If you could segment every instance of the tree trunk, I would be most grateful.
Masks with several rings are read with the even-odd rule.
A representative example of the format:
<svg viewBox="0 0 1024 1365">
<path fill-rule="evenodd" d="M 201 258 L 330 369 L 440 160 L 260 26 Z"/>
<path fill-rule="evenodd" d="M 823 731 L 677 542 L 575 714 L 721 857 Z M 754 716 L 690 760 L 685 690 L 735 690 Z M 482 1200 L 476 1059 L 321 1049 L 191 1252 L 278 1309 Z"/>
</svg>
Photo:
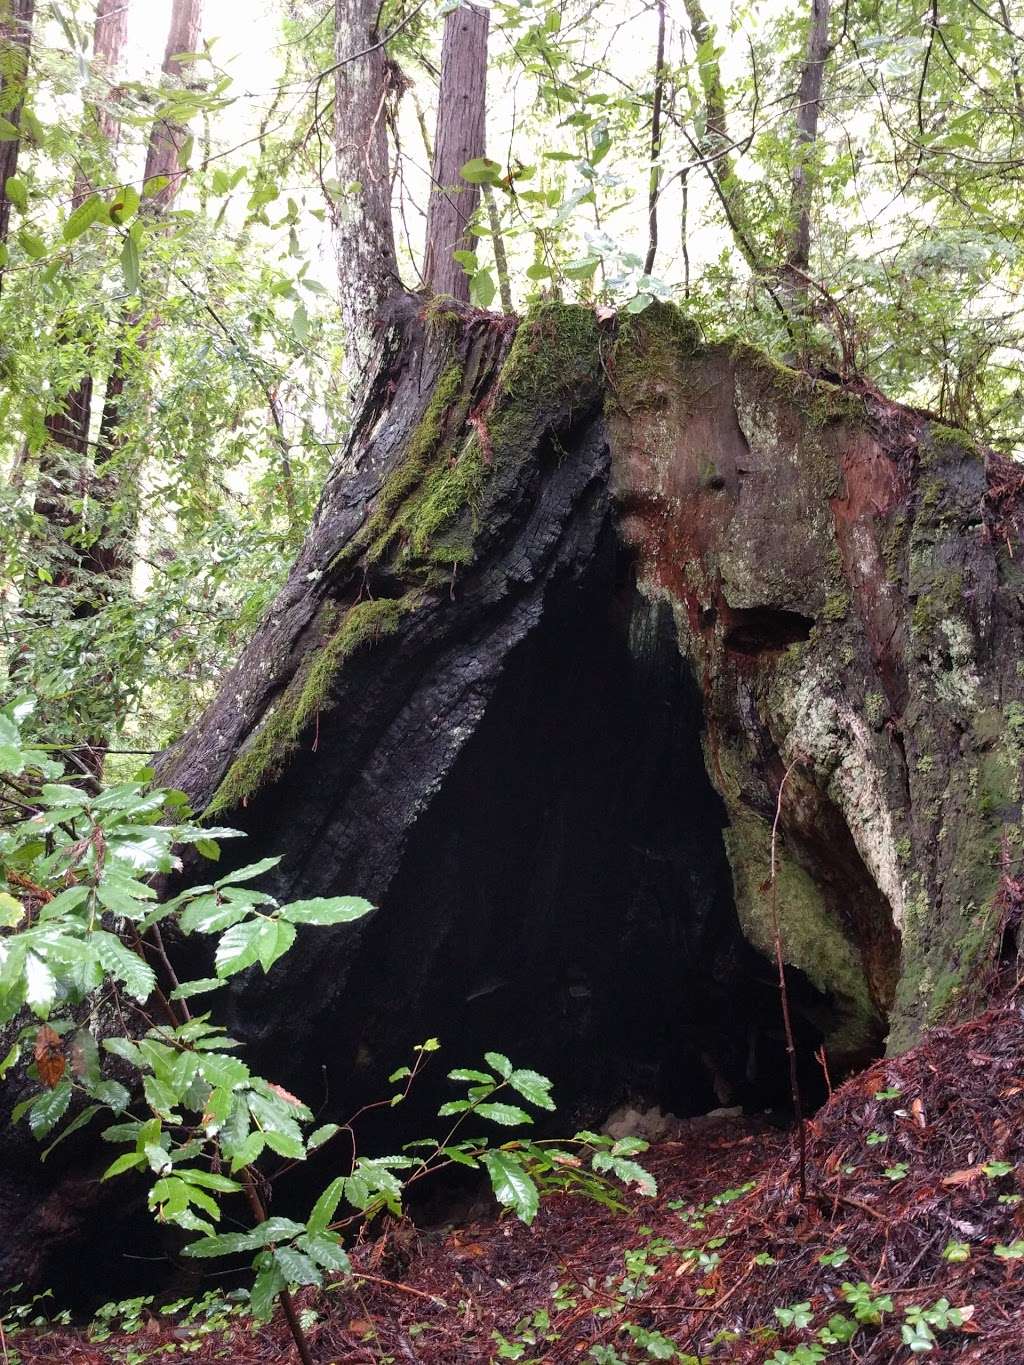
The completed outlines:
<svg viewBox="0 0 1024 1365">
<path fill-rule="evenodd" d="M 154 121 L 148 145 L 144 174 L 144 184 L 157 177 L 165 177 L 169 182 L 150 199 L 154 211 L 161 211 L 169 207 L 179 192 L 185 171 L 180 162 L 181 152 L 189 135 L 186 128 L 167 118 L 159 118 Z M 191 66 L 176 60 L 179 55 L 196 51 L 199 44 L 204 0 L 174 0 L 162 68 L 163 77 L 176 81 L 184 80 Z"/>
<path fill-rule="evenodd" d="M 60 408 L 46 417 L 46 430 L 53 447 L 69 452 L 71 460 L 65 463 L 55 450 L 44 452 L 41 458 L 34 511 L 61 533 L 75 524 L 68 510 L 69 477 L 75 479 L 78 489 L 86 486 L 88 476 L 82 460 L 87 455 L 93 385 L 92 374 L 86 373 L 62 398 Z M 127 6 L 124 0 L 99 0 L 95 19 L 92 63 L 95 70 L 114 79 L 119 72 L 127 33 Z M 117 140 L 119 124 L 112 99 L 88 105 L 85 116 L 94 122 L 98 139 L 106 149 L 112 149 Z M 91 181 L 79 166 L 74 179 L 72 194 L 73 207 L 80 205 L 92 191 Z"/>
<path fill-rule="evenodd" d="M 399 73 L 389 60 L 377 25 L 381 7 L 377 0 L 336 0 L 335 140 L 336 177 L 341 188 L 335 226 L 341 314 L 346 333 L 346 374 L 353 381 L 368 368 L 379 332 L 379 319 L 386 302 L 399 286 L 392 220 L 387 122 L 389 107 L 398 91 Z"/>
<path fill-rule="evenodd" d="M 26 84 L 34 14 L 34 0 L 0 0 L 0 114 L 19 132 Z M 20 136 L 0 141 L 0 289 L 2 285 L 10 220 L 11 202 L 4 192 L 7 180 L 16 174 L 20 145 Z"/>
<path fill-rule="evenodd" d="M 786 264 L 794 289 L 806 295 L 811 239 L 811 215 L 813 183 L 810 161 L 817 138 L 824 70 L 829 53 L 828 33 L 830 0 L 811 0 L 811 12 L 806 55 L 798 90 L 796 120 L 797 146 L 792 173 L 791 216 L 791 235 Z"/>
<path fill-rule="evenodd" d="M 446 16 L 443 39 L 440 91 L 432 173 L 433 186 L 428 205 L 423 279 L 434 293 L 448 295 L 462 302 L 469 302 L 469 276 L 452 254 L 458 250 L 472 250 L 476 242 L 467 230 L 480 204 L 480 186 L 461 179 L 460 172 L 467 162 L 484 156 L 486 148 L 486 85 L 489 12 L 470 3 L 452 10 Z"/>
<path fill-rule="evenodd" d="M 267 979 L 251 971 L 231 985 L 225 1022 L 263 1072 L 302 1096 L 329 1094 L 332 1119 L 388 1092 L 385 1078 L 426 1035 L 439 1035 L 456 1066 L 492 1047 L 555 1078 L 560 1130 L 596 1121 L 626 1097 L 693 1114 L 723 1102 L 785 1105 L 788 1083 L 772 960 L 772 828 L 778 820 L 774 887 L 805 1097 L 821 1093 L 814 1049 L 825 1045 L 833 1077 L 858 1061 L 912 1043 L 926 1024 L 979 1001 L 998 965 L 1007 915 L 1004 874 L 1020 858 L 1024 483 L 1018 469 L 919 413 L 788 370 L 750 349 L 703 345 L 691 323 L 667 305 L 606 322 L 585 308 L 548 303 L 523 323 L 403 297 L 385 315 L 381 361 L 293 572 L 211 707 L 160 762 L 158 778 L 250 838 L 224 846 L 218 872 L 269 853 L 285 855 L 263 884 L 282 898 L 361 893 L 380 907 L 375 917 L 302 939 Z M 84 1136 L 67 1142 L 63 1177 L 32 1164 L 31 1142 L 18 1130 L 0 1162 L 0 1237 L 8 1279 L 38 1277 L 59 1228 L 73 1249 L 87 1236 L 82 1175 L 93 1155 Z M 424 1135 L 440 1096 L 431 1088 L 360 1136 L 364 1150 Z"/>
</svg>

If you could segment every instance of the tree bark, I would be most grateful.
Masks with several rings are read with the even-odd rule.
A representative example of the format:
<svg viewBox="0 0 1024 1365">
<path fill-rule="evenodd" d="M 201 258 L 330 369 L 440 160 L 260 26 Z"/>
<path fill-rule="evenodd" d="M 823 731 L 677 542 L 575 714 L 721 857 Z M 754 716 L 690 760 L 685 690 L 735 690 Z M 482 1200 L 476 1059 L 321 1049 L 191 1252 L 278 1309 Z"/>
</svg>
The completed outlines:
<svg viewBox="0 0 1024 1365">
<path fill-rule="evenodd" d="M 796 125 L 797 146 L 793 163 L 791 201 L 791 234 L 786 263 L 794 291 L 806 296 L 811 240 L 811 218 L 813 179 L 810 163 L 818 133 L 824 70 L 829 54 L 828 30 L 831 0 L 812 0 L 805 62 L 802 69 L 797 98 Z"/>
<path fill-rule="evenodd" d="M 149 200 L 153 210 L 159 212 L 169 207 L 179 192 L 186 169 L 180 165 L 180 155 L 188 135 L 187 129 L 168 118 L 159 118 L 154 121 L 148 145 L 144 174 L 144 184 L 157 177 L 166 177 L 168 183 Z M 204 0 L 173 0 L 168 36 L 161 71 L 165 79 L 180 81 L 186 78 L 190 66 L 175 59 L 178 55 L 196 51 L 199 44 Z"/>
<path fill-rule="evenodd" d="M 787 370 L 750 348 L 703 344 L 695 327 L 670 306 L 604 322 L 585 308 L 548 303 L 523 322 L 401 296 L 383 318 L 380 363 L 289 579 L 209 709 L 159 763 L 158 779 L 249 839 L 224 843 L 217 873 L 270 853 L 284 858 L 260 885 L 283 899 L 354 892 L 381 907 L 373 917 L 302 939 L 267 979 L 253 971 L 233 980 L 222 1020 L 258 1069 L 297 1095 L 330 1094 L 333 1118 L 387 1092 L 386 1077 L 428 1033 L 456 1042 L 454 1065 L 492 1047 L 554 1076 L 561 1123 L 598 1120 L 627 1094 L 688 1114 L 734 1098 L 758 1108 L 783 1102 L 788 1087 L 773 973 L 775 901 L 803 1094 L 814 1100 L 816 1047 L 826 1045 L 831 1073 L 915 1040 L 927 1024 L 980 1001 L 1006 943 L 1007 881 L 1020 855 L 1024 485 L 1019 469 L 918 412 Z M 94 1207 L 108 1187 L 84 1180 L 95 1153 L 81 1134 L 61 1147 L 63 1168 L 42 1167 L 21 1128 L 5 1133 L 0 1163 L 0 1251 L 7 1280 L 37 1280 L 59 1236 L 103 1278 L 113 1237 Z M 388 1113 L 388 1128 L 359 1145 L 396 1144 L 429 1131 L 436 1092 Z"/>
<path fill-rule="evenodd" d="M 77 473 L 79 486 L 84 488 L 89 480 L 81 460 L 87 455 L 93 384 L 93 376 L 87 372 L 64 396 L 57 411 L 48 415 L 45 424 L 49 439 L 53 446 L 68 451 L 71 457 L 70 472 Z M 124 0 L 99 0 L 95 19 L 92 62 L 94 72 L 113 82 L 118 76 L 127 35 L 127 5 Z M 34 511 L 48 523 L 63 532 L 74 524 L 67 510 L 68 473 L 60 458 L 45 452 L 41 460 Z M 98 141 L 109 152 L 116 144 L 120 126 L 113 97 L 89 103 L 85 117 L 94 122 Z M 93 185 L 79 164 L 73 181 L 72 204 L 76 208 L 92 193 Z"/>
<path fill-rule="evenodd" d="M 386 36 L 377 27 L 380 10 L 379 0 L 335 0 L 336 60 L 334 107 L 336 176 L 341 188 L 335 227 L 340 307 L 346 334 L 346 373 L 353 382 L 368 369 L 379 333 L 379 320 L 388 299 L 400 288 L 393 232 L 387 127 L 389 105 L 396 96 L 399 78 L 385 51 Z"/>
<path fill-rule="evenodd" d="M 19 131 L 27 78 L 34 12 L 34 0 L 0 0 L 0 114 Z M 0 142 L 0 249 L 6 248 L 9 232 L 11 202 L 4 192 L 7 180 L 16 174 L 21 136 Z M 4 261 L 0 260 L 0 290 L 3 282 Z"/>
<path fill-rule="evenodd" d="M 665 9 L 664 0 L 658 0 L 658 29 L 651 128 L 651 165 L 649 175 L 648 206 L 648 245 L 644 267 L 645 274 L 652 275 L 658 246 L 658 206 L 661 178 L 660 158 L 661 148 L 661 118 L 664 89 Z"/>
<path fill-rule="evenodd" d="M 446 17 L 442 48 L 441 77 L 432 174 L 432 190 L 428 204 L 424 274 L 425 283 L 434 293 L 448 295 L 462 302 L 469 302 L 469 276 L 452 254 L 457 250 L 473 250 L 475 243 L 468 230 L 480 203 L 480 186 L 462 180 L 460 170 L 467 162 L 484 156 L 486 148 L 486 84 L 489 11 L 468 3 L 450 11 Z"/>
</svg>

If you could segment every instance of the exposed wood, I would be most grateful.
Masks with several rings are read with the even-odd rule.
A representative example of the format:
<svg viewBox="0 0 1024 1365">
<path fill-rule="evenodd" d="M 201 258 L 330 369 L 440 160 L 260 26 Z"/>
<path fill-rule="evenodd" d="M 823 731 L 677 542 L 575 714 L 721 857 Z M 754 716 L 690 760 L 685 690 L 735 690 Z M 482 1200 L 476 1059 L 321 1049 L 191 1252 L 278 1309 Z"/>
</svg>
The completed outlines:
<svg viewBox="0 0 1024 1365">
<path fill-rule="evenodd" d="M 441 77 L 432 172 L 433 183 L 427 213 L 426 242 L 423 274 L 428 287 L 435 293 L 450 296 L 464 303 L 469 301 L 469 276 L 452 255 L 456 250 L 472 250 L 476 243 L 467 230 L 480 203 L 480 187 L 461 179 L 460 170 L 467 162 L 484 156 L 486 147 L 486 84 L 489 11 L 468 3 L 449 12 L 445 21 L 442 49 Z"/>
</svg>

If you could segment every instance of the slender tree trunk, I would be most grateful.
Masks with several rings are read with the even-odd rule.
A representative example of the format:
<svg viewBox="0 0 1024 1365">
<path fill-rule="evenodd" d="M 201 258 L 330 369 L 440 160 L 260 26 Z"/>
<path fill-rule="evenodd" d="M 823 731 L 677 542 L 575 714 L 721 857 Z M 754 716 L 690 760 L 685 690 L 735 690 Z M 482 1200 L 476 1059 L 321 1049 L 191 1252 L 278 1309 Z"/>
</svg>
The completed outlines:
<svg viewBox="0 0 1024 1365">
<path fill-rule="evenodd" d="M 651 133 L 651 165 L 649 175 L 648 206 L 648 246 L 644 268 L 645 274 L 650 275 L 653 271 L 658 245 L 658 201 L 660 189 L 661 169 L 659 164 L 661 148 L 661 120 L 664 89 L 665 10 L 664 0 L 658 0 L 658 31 Z"/>
<path fill-rule="evenodd" d="M 353 381 L 366 370 L 374 347 L 381 311 L 399 284 L 392 218 L 386 110 L 397 88 L 398 78 L 385 50 L 386 35 L 378 30 L 379 0 L 336 0 L 335 139 L 336 174 L 343 191 L 335 228 L 341 314 L 346 332 L 346 373 Z"/>
<path fill-rule="evenodd" d="M 180 164 L 180 154 L 188 135 L 186 128 L 168 119 L 159 118 L 154 122 L 148 146 L 143 180 L 147 183 L 155 177 L 166 177 L 168 183 L 149 200 L 154 211 L 163 210 L 171 204 L 180 190 L 184 169 Z M 174 0 L 162 69 L 163 77 L 181 81 L 188 67 L 175 59 L 178 55 L 195 51 L 198 47 L 204 0 Z"/>
<path fill-rule="evenodd" d="M 60 407 L 46 418 L 47 435 L 52 444 L 69 452 L 76 464 L 87 454 L 93 385 L 92 374 L 86 373 L 62 399 Z M 127 35 L 127 6 L 124 0 L 99 0 L 95 20 L 92 63 L 94 75 L 114 81 L 119 71 Z M 65 530 L 72 523 L 67 513 L 65 475 L 60 461 L 44 451 L 40 466 L 34 511 L 49 523 Z M 105 159 L 117 143 L 119 123 L 113 99 L 106 98 L 89 103 L 85 120 L 93 122 L 99 146 Z M 73 208 L 79 206 L 93 190 L 92 180 L 79 161 L 72 189 Z M 65 322 L 60 325 L 66 334 L 69 325 Z"/>
<path fill-rule="evenodd" d="M 469 161 L 484 156 L 486 144 L 486 85 L 489 12 L 471 4 L 450 11 L 446 18 L 442 48 L 441 78 L 432 175 L 433 185 L 428 207 L 424 277 L 431 291 L 469 302 L 469 277 L 453 256 L 453 251 L 472 249 L 473 240 L 467 231 L 480 202 L 480 187 L 460 179 L 461 168 Z"/>
<path fill-rule="evenodd" d="M 694 42 L 699 49 L 707 43 L 712 54 L 700 62 L 698 74 L 705 98 L 705 132 L 697 145 L 713 188 L 721 204 L 735 241 L 750 268 L 759 275 L 764 269 L 752 230 L 748 227 L 741 182 L 737 178 L 729 149 L 731 145 L 726 112 L 724 87 L 718 58 L 711 47 L 715 34 L 699 0 L 683 0 Z"/>
<path fill-rule="evenodd" d="M 806 296 L 811 237 L 811 203 L 813 191 L 813 175 L 811 159 L 818 132 L 824 69 L 829 54 L 828 35 L 830 0 L 811 0 L 811 14 L 805 61 L 799 85 L 796 118 L 797 143 L 792 172 L 791 207 L 791 232 L 786 267 L 791 277 L 791 289 Z"/>
<path fill-rule="evenodd" d="M 144 184 L 158 176 L 166 178 L 167 184 L 147 200 L 151 213 L 158 214 L 171 206 L 183 183 L 183 169 L 179 164 L 179 156 L 187 136 L 186 128 L 166 119 L 156 119 L 151 131 L 144 170 Z M 185 68 L 176 58 L 180 54 L 197 50 L 203 13 L 203 0 L 174 0 L 162 68 L 163 77 L 179 81 Z M 103 479 L 105 470 L 116 456 L 120 443 L 121 406 L 126 380 L 121 349 L 117 353 L 106 385 L 96 460 L 96 476 Z M 93 554 L 102 572 L 113 573 L 125 566 L 125 557 L 117 547 L 110 546 Z M 144 349 L 147 338 L 141 333 L 135 343 L 138 349 Z M 108 486 L 106 501 L 112 501 L 115 490 Z"/>
<path fill-rule="evenodd" d="M 34 0 L 0 0 L 0 114 L 19 131 L 28 69 L 34 11 Z M 4 192 L 7 180 L 16 174 L 20 145 L 20 136 L 0 142 L 0 288 L 2 288 L 5 253 L 9 230 L 11 203 Z"/>
</svg>

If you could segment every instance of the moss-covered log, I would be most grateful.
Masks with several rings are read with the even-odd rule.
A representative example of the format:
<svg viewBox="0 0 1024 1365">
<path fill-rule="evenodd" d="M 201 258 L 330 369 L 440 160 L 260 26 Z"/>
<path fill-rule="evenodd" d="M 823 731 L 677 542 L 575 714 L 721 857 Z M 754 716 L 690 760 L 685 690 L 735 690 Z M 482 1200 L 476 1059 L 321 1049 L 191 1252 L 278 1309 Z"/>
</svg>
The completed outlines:
<svg viewBox="0 0 1024 1365">
<path fill-rule="evenodd" d="M 692 1111 L 724 1101 L 777 1104 L 786 1096 L 767 882 L 777 823 L 777 899 L 807 1087 L 817 1084 L 813 1052 L 823 1042 L 835 1072 L 881 1050 L 906 1047 L 926 1024 L 978 1000 L 1005 950 L 1004 872 L 1018 860 L 1024 751 L 1019 470 L 925 415 L 779 367 L 743 345 L 706 345 L 681 312 L 660 305 L 620 320 L 550 302 L 522 321 L 405 298 L 386 322 L 385 356 L 288 581 L 210 708 L 160 763 L 160 779 L 251 838 L 223 858 L 284 854 L 267 887 L 282 897 L 358 892 L 381 907 L 376 917 L 301 942 L 268 976 L 246 972 L 231 989 L 231 1024 L 274 1078 L 308 1096 L 327 1088 L 333 1110 L 380 1095 L 411 1044 L 436 1033 L 457 1065 L 494 1046 L 555 1076 L 565 1125 L 634 1097 Z M 410 1137 L 426 1127 L 434 1091 L 408 1120 Z"/>
</svg>

